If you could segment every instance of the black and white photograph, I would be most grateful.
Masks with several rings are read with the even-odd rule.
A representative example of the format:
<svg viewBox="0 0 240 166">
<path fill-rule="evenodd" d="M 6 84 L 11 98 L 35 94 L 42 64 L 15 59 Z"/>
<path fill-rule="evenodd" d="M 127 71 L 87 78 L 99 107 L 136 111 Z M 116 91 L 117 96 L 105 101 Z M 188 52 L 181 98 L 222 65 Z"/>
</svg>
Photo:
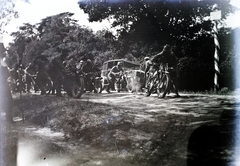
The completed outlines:
<svg viewBox="0 0 240 166">
<path fill-rule="evenodd" d="M 0 166 L 240 166 L 240 0 L 235 0 L 0 0 Z"/>
</svg>

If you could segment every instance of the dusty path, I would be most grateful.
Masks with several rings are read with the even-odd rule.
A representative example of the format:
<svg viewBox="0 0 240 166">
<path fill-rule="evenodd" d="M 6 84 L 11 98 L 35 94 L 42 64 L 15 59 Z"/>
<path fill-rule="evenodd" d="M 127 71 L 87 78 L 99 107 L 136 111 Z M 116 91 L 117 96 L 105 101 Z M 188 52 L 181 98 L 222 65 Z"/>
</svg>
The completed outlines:
<svg viewBox="0 0 240 166">
<path fill-rule="evenodd" d="M 219 126 L 220 118 L 223 112 L 230 112 L 235 111 L 239 102 L 238 98 L 234 96 L 212 95 L 188 94 L 182 94 L 182 98 L 174 98 L 174 96 L 169 96 L 163 99 L 159 99 L 155 96 L 146 97 L 140 94 L 118 93 L 106 94 L 108 93 L 98 94 L 86 93 L 79 99 L 68 98 L 69 101 L 106 104 L 106 112 L 99 114 L 92 112 L 90 116 L 94 117 L 91 123 L 97 123 L 100 118 L 104 122 L 100 125 L 96 124 L 94 130 L 92 130 L 88 142 L 83 138 L 79 140 L 65 140 L 61 134 L 57 135 L 51 134 L 43 134 L 48 132 L 41 129 L 32 129 L 26 128 L 26 132 L 32 131 L 28 134 L 23 136 L 21 140 L 23 145 L 29 145 L 29 140 L 25 141 L 31 134 L 31 138 L 35 138 L 33 142 L 36 148 L 42 147 L 42 151 L 39 151 L 33 156 L 41 162 L 36 165 L 47 163 L 53 165 L 61 161 L 62 165 L 66 165 L 73 166 L 77 165 L 88 166 L 101 165 L 108 166 L 117 165 L 121 166 L 132 165 L 186 166 L 191 166 L 188 155 L 189 151 L 188 147 L 190 138 L 196 130 L 207 124 L 214 126 Z M 227 158 L 234 163 L 233 146 L 227 148 L 229 152 Z M 66 100 L 65 98 L 57 98 L 59 101 Z M 233 133 L 233 126 L 228 133 Z M 110 110 L 108 105 L 113 107 Z M 30 161 L 32 166 L 34 161 Z M 47 160 L 43 160 L 46 156 Z M 89 136 L 89 133 L 84 134 Z"/>
<path fill-rule="evenodd" d="M 175 114 L 198 117 L 202 115 L 206 115 L 208 114 L 212 115 L 216 112 L 219 112 L 219 109 L 229 109 L 234 108 L 234 104 L 239 101 L 236 96 L 224 95 L 214 95 L 192 94 L 182 94 L 180 98 L 175 98 L 174 95 L 165 97 L 164 99 L 159 99 L 155 94 L 150 97 L 146 97 L 142 94 L 120 93 L 114 93 L 114 92 L 110 94 L 97 94 L 87 93 L 82 96 L 81 100 L 112 105 L 128 109 L 135 110 L 133 109 L 141 110 L 147 113 L 152 113 L 150 112 L 169 114 Z"/>
</svg>

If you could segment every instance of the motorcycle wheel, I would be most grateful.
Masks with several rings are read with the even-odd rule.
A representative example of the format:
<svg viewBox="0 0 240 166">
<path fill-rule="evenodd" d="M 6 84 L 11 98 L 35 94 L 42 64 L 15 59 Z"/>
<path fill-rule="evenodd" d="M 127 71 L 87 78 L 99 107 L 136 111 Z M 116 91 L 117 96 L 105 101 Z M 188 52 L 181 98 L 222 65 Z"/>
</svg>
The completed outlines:
<svg viewBox="0 0 240 166">
<path fill-rule="evenodd" d="M 75 84 L 74 83 L 71 89 L 71 96 L 74 98 L 80 98 L 82 94 L 82 88 Z"/>
<path fill-rule="evenodd" d="M 119 92 L 121 91 L 121 83 L 115 83 L 115 85 L 114 86 L 116 91 Z"/>
<path fill-rule="evenodd" d="M 95 89 L 96 89 L 96 93 L 101 93 L 103 89 L 102 84 L 102 80 L 98 79 L 96 79 L 94 83 Z"/>
<path fill-rule="evenodd" d="M 84 78 L 82 77 L 78 78 L 80 79 L 78 85 L 77 83 L 73 83 L 71 87 L 71 96 L 74 98 L 80 98 L 81 96 L 84 92 L 85 85 L 84 82 Z"/>
<path fill-rule="evenodd" d="M 147 87 L 145 91 L 145 96 L 149 96 L 153 93 L 153 89 L 154 83 L 152 79 L 151 81 L 147 83 Z"/>
<path fill-rule="evenodd" d="M 164 98 L 169 90 L 169 79 L 170 81 L 169 74 L 168 76 L 167 74 L 162 77 L 164 78 L 161 78 L 158 84 L 157 89 L 157 93 L 159 98 Z"/>
</svg>

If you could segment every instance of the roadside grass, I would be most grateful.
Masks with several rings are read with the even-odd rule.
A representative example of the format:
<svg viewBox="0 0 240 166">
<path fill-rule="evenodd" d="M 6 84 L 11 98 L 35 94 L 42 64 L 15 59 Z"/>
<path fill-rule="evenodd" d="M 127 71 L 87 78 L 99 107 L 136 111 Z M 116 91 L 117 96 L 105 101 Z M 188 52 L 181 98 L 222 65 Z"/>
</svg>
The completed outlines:
<svg viewBox="0 0 240 166">
<path fill-rule="evenodd" d="M 42 96 L 38 95 L 27 94 L 22 96 L 20 100 L 20 96 L 14 96 L 13 111 L 15 116 L 21 117 L 23 112 L 26 124 L 32 124 L 41 127 L 48 127 L 55 131 L 63 132 L 66 140 L 72 139 L 77 141 L 81 144 L 88 145 L 101 151 L 105 151 L 111 154 L 115 154 L 119 156 L 125 156 L 124 160 L 136 165 L 155 165 L 159 160 L 159 154 L 164 155 L 171 152 L 172 146 L 167 146 L 165 141 L 159 142 L 155 140 L 166 140 L 170 141 L 169 145 L 177 140 L 170 134 L 165 135 L 166 133 L 173 132 L 177 132 L 178 130 L 169 130 L 169 125 L 174 126 L 173 124 L 177 123 L 174 117 L 172 117 L 165 121 L 165 116 L 159 117 L 158 121 L 162 122 L 161 124 L 145 120 L 138 124 L 134 124 L 134 117 L 131 111 L 121 108 L 105 104 L 99 104 L 66 97 L 57 97 L 49 95 Z M 157 142 L 158 146 L 154 146 Z M 185 127 L 183 124 L 183 131 Z M 184 158 L 180 160 L 185 160 Z"/>
<path fill-rule="evenodd" d="M 178 93 L 181 94 L 181 93 L 184 94 L 201 94 L 216 95 L 230 95 L 234 94 L 234 91 L 232 90 L 230 90 L 226 87 L 222 87 L 224 88 L 219 89 L 221 90 L 215 91 L 213 89 L 202 91 L 190 91 L 182 90 Z"/>
<path fill-rule="evenodd" d="M 20 99 L 20 95 L 14 95 L 13 108 L 14 116 L 22 117 L 22 112 L 25 119 L 25 124 L 29 123 L 41 127 L 48 127 L 55 131 L 59 131 L 64 133 L 66 140 L 73 139 L 86 146 L 97 149 L 101 152 L 107 152 L 119 157 L 124 156 L 124 161 L 136 165 L 171 165 L 170 161 L 174 162 L 177 160 L 180 165 L 186 161 L 186 150 L 188 137 L 196 126 L 189 125 L 189 123 L 196 120 L 201 121 L 209 117 L 200 117 L 184 116 L 172 114 L 166 115 L 159 115 L 153 114 L 155 117 L 153 122 L 147 119 L 141 119 L 141 121 L 136 121 L 138 117 L 139 113 L 145 115 L 145 110 L 140 109 L 132 110 L 111 105 L 93 103 L 89 101 L 84 101 L 67 97 L 58 97 L 50 95 L 44 95 L 24 94 Z M 191 92 L 185 92 L 189 94 Z"/>
<path fill-rule="evenodd" d="M 80 139 L 86 143 L 90 143 L 95 141 L 96 144 L 104 142 L 104 134 L 110 131 L 112 127 L 110 126 L 125 126 L 122 124 L 126 124 L 132 119 L 124 114 L 125 110 L 120 108 L 103 104 L 98 104 L 86 101 L 65 97 L 45 96 L 33 95 L 29 94 L 21 97 L 15 97 L 13 107 L 14 116 L 22 117 L 23 114 L 26 123 L 30 123 L 36 125 L 40 127 L 48 127 L 55 131 L 63 132 L 66 138 Z"/>
</svg>

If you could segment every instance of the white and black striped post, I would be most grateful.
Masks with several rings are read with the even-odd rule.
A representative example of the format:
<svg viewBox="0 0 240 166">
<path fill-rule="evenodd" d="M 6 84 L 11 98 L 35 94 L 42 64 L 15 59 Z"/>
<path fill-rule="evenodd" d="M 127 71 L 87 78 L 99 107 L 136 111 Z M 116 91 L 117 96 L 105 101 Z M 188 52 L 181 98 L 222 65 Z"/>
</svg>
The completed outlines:
<svg viewBox="0 0 240 166">
<path fill-rule="evenodd" d="M 217 9 L 217 5 L 214 5 L 213 8 L 214 12 L 213 13 L 212 11 L 210 16 L 213 23 L 212 36 L 213 34 L 214 41 L 214 45 L 215 49 L 214 54 L 214 71 L 215 69 L 214 78 L 214 91 L 220 90 L 219 89 L 219 77 L 220 73 L 219 64 L 219 55 L 220 45 L 218 39 L 218 34 L 217 23 L 219 19 L 220 21 L 221 17 L 221 11 L 219 10 L 215 10 Z"/>
<path fill-rule="evenodd" d="M 214 89 L 215 91 L 219 90 L 219 77 L 220 73 L 219 64 L 219 55 L 220 45 L 218 39 L 217 23 L 217 21 L 213 21 L 214 25 L 213 28 L 213 32 L 212 32 L 214 40 L 214 45 L 215 49 L 214 54 L 214 71 L 215 69 L 214 78 Z"/>
</svg>

